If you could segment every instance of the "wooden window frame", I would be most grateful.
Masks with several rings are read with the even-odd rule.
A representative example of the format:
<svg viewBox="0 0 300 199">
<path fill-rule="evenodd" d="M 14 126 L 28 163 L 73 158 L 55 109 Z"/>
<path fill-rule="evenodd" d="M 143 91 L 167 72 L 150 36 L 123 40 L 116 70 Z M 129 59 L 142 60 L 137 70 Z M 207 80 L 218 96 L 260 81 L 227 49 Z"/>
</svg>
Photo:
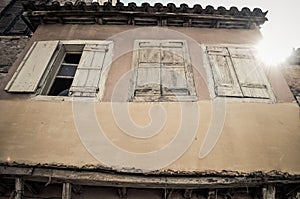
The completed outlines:
<svg viewBox="0 0 300 199">
<path fill-rule="evenodd" d="M 132 70 L 131 83 L 129 89 L 128 101 L 143 102 L 150 102 L 157 101 L 161 102 L 166 101 L 166 102 L 179 101 L 197 101 L 193 72 L 189 54 L 188 51 L 188 46 L 186 40 L 134 40 L 134 47 L 132 63 Z M 183 42 L 183 62 L 184 66 L 181 68 L 185 70 L 184 71 L 186 83 L 186 88 L 188 91 L 188 95 L 163 95 L 163 89 L 165 93 L 167 93 L 166 88 L 162 88 L 161 78 L 162 74 L 162 71 L 159 75 L 160 81 L 160 94 L 155 93 L 145 94 L 140 94 L 140 96 L 136 96 L 135 93 L 137 85 L 138 72 L 139 64 L 139 53 L 141 48 L 139 47 L 140 43 L 151 43 L 159 45 L 164 42 L 166 43 L 169 42 Z M 161 72 L 164 68 L 166 71 L 168 67 L 164 67 L 161 65 L 166 64 L 161 59 L 159 63 L 150 63 L 148 68 L 158 68 Z M 159 49 L 163 47 L 160 46 Z"/>
<path fill-rule="evenodd" d="M 201 44 L 201 46 L 203 53 L 203 62 L 206 73 L 208 86 L 211 98 L 213 99 L 220 98 L 226 98 L 226 100 L 234 102 L 257 102 L 270 103 L 274 103 L 276 102 L 276 98 L 267 77 L 266 72 L 264 65 L 259 59 L 256 52 L 254 47 L 250 45 L 245 45 L 223 44 Z M 217 94 L 216 85 L 217 85 L 212 67 L 207 50 L 208 46 L 209 47 L 232 48 L 237 48 L 246 49 L 250 51 L 251 53 L 251 59 L 256 65 L 256 67 L 259 67 L 260 74 L 259 74 L 262 79 L 263 83 L 265 84 L 266 90 L 268 94 L 268 98 L 251 97 L 247 96 L 248 97 L 240 96 L 221 96 Z M 232 56 L 229 52 L 230 63 L 231 62 L 233 69 L 230 73 L 234 75 L 235 81 L 237 81 L 237 83 L 240 90 L 241 88 L 241 84 L 239 81 L 239 77 L 236 73 L 236 66 L 234 66 L 234 64 L 232 60 Z"/>
<path fill-rule="evenodd" d="M 67 100 L 67 101 L 71 100 L 73 96 L 51 96 L 47 95 L 49 92 L 56 76 L 62 64 L 65 54 L 71 52 L 83 52 L 84 47 L 87 45 L 107 45 L 109 50 L 108 51 L 108 55 L 107 59 L 101 68 L 101 71 L 99 79 L 98 88 L 96 93 L 93 97 L 99 100 L 101 100 L 104 94 L 105 84 L 111 64 L 112 60 L 113 52 L 113 41 L 108 41 L 102 40 L 104 41 L 94 40 L 59 40 L 57 41 L 42 41 L 43 43 L 48 42 L 58 42 L 56 49 L 51 55 L 52 57 L 45 68 L 43 74 L 38 83 L 38 85 L 34 92 L 23 92 L 26 93 L 34 93 L 33 99 L 42 100 Z M 24 66 L 21 64 L 27 60 L 31 52 L 34 48 L 40 41 L 35 41 L 32 46 L 24 58 L 22 62 L 17 70 L 14 75 L 16 78 Z M 9 89 L 14 82 L 14 78 L 8 83 L 6 90 L 10 93 Z M 77 73 L 78 67 L 76 71 Z"/>
</svg>

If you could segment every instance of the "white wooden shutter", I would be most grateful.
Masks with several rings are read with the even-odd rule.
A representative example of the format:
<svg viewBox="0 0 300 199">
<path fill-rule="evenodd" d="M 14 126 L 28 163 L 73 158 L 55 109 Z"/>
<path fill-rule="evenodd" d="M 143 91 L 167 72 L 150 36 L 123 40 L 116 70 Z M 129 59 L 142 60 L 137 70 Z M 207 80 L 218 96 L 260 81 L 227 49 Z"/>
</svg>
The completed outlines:
<svg viewBox="0 0 300 199">
<path fill-rule="evenodd" d="M 189 62 L 186 43 L 184 41 L 176 40 L 140 40 L 135 43 L 134 61 L 133 64 L 135 68 L 132 82 L 134 83 L 130 91 L 133 91 L 133 97 L 137 100 L 166 100 L 164 99 L 177 100 L 174 96 L 181 96 L 181 99 L 195 100 L 195 97 L 189 98 L 191 95 L 195 96 L 194 83 L 190 65 L 186 64 Z"/>
<path fill-rule="evenodd" d="M 5 89 L 9 92 L 35 92 L 44 73 L 48 67 L 51 67 L 51 62 L 56 54 L 55 52 L 60 41 L 38 41 L 40 42 L 35 42 L 31 48 L 28 52 L 15 73 L 13 77 Z"/>
<path fill-rule="evenodd" d="M 143 96 L 160 95 L 160 68 L 158 67 L 139 67 L 137 70 L 137 76 L 135 92 L 135 96 Z"/>
<path fill-rule="evenodd" d="M 165 42 L 162 42 L 161 45 L 161 61 L 162 67 L 166 66 L 179 66 L 184 67 L 184 61 L 185 63 L 184 56 L 184 46 L 183 42 L 177 41 L 169 41 Z"/>
<path fill-rule="evenodd" d="M 186 61 L 184 58 L 185 54 L 184 43 L 181 41 L 163 41 L 161 44 L 161 77 L 162 91 L 162 95 L 166 96 L 167 95 L 171 95 L 184 96 L 189 95 L 189 91 L 187 81 L 186 73 L 185 69 Z"/>
<path fill-rule="evenodd" d="M 263 70 L 261 67 L 254 59 L 250 49 L 248 48 L 242 48 L 230 47 L 232 48 L 228 48 L 231 56 L 232 62 L 234 66 L 241 89 L 244 97 L 261 98 L 270 98 L 270 96 L 268 92 L 267 84 L 267 79 Z"/>
<path fill-rule="evenodd" d="M 186 75 L 185 72 L 184 67 L 180 67 L 172 68 L 166 67 L 168 68 L 162 68 L 162 73 L 161 77 L 162 81 L 162 95 L 171 95 L 182 96 L 189 95 L 189 91 L 187 85 Z"/>
<path fill-rule="evenodd" d="M 134 93 L 135 97 L 152 96 L 154 95 L 159 96 L 161 92 L 160 85 L 160 61 L 161 57 L 160 52 L 160 46 L 159 42 L 151 41 L 147 41 L 149 42 L 140 42 L 139 44 L 138 55 L 138 61 L 136 71 L 136 83 Z"/>
<path fill-rule="evenodd" d="M 95 97 L 99 89 L 99 82 L 101 77 L 101 73 L 104 66 L 108 64 L 107 59 L 109 59 L 109 56 L 107 56 L 109 50 L 113 50 L 109 48 L 109 45 L 99 44 L 86 44 L 83 50 L 83 52 L 77 69 L 74 78 L 72 85 L 70 89 L 70 96 L 74 96 Z"/>
<path fill-rule="evenodd" d="M 232 64 L 229 53 L 228 52 L 226 47 L 208 46 L 207 48 L 207 52 L 213 76 L 214 82 L 215 92 L 217 96 L 226 96 L 241 97 L 243 96 L 238 83 Z"/>
</svg>

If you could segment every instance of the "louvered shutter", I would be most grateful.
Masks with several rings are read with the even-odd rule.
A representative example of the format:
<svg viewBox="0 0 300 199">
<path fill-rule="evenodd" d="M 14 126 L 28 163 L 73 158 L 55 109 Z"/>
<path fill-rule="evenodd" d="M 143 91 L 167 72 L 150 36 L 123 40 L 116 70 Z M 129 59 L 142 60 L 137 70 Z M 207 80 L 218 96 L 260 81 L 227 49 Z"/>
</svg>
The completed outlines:
<svg viewBox="0 0 300 199">
<path fill-rule="evenodd" d="M 40 42 L 35 42 L 26 55 L 24 59 L 21 63 L 11 80 L 8 84 L 5 89 L 9 92 L 26 92 L 31 93 L 35 92 L 43 75 L 48 67 L 51 67 L 51 64 L 54 59 L 59 42 L 60 41 L 38 41 Z"/>
<path fill-rule="evenodd" d="M 99 89 L 99 82 L 101 77 L 101 73 L 104 67 L 108 67 L 109 63 L 110 56 L 112 49 L 111 45 L 99 44 L 86 44 L 83 50 L 83 52 L 76 72 L 74 78 L 72 85 L 70 89 L 70 96 L 95 97 Z"/>
<path fill-rule="evenodd" d="M 267 84 L 267 79 L 264 72 L 262 68 L 255 60 L 251 52 L 251 49 L 247 48 L 239 48 L 231 47 L 229 48 L 228 48 L 231 56 L 232 62 L 235 68 L 236 74 L 244 97 L 261 98 L 270 98 L 268 91 Z"/>
<path fill-rule="evenodd" d="M 214 83 L 214 87 L 216 95 L 219 96 L 226 96 L 241 97 L 243 96 L 241 91 L 237 80 L 235 74 L 229 54 L 226 47 L 208 46 L 207 47 L 207 52 L 210 66 L 212 71 Z"/>
</svg>

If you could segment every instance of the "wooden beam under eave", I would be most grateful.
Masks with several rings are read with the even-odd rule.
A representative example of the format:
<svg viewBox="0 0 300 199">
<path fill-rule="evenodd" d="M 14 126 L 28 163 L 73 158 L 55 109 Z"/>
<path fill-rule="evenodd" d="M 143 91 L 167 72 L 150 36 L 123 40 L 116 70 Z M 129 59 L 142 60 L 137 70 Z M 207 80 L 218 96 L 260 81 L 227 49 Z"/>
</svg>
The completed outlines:
<svg viewBox="0 0 300 199">
<path fill-rule="evenodd" d="M 263 199 L 275 199 L 275 186 L 269 185 L 268 186 L 263 188 L 262 191 Z"/>
<path fill-rule="evenodd" d="M 72 185 L 69 183 L 63 183 L 62 198 L 63 199 L 71 199 L 72 191 Z"/>
<path fill-rule="evenodd" d="M 15 199 L 22 199 L 24 194 L 24 182 L 22 178 L 15 178 L 15 190 L 16 192 Z"/>
</svg>

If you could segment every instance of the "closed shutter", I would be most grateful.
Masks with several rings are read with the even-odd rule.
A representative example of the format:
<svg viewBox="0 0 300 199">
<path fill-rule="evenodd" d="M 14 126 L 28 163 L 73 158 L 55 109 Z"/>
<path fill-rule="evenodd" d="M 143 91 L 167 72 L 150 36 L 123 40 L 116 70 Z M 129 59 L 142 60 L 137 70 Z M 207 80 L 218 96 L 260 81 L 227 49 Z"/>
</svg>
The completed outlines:
<svg viewBox="0 0 300 199">
<path fill-rule="evenodd" d="M 161 45 L 161 52 L 162 56 L 161 57 L 161 61 L 162 67 L 167 67 L 169 66 L 174 67 L 178 66 L 180 67 L 184 67 L 185 62 L 184 57 L 184 43 L 179 41 L 178 42 L 174 41 L 171 41 L 167 42 L 162 42 Z"/>
<path fill-rule="evenodd" d="M 162 68 L 162 73 L 161 77 L 162 81 L 162 95 L 171 95 L 182 96 L 189 95 L 189 91 L 187 87 L 187 83 L 185 73 L 184 67 L 179 67 L 175 68 Z"/>
<path fill-rule="evenodd" d="M 161 74 L 160 67 L 160 61 L 161 57 L 160 52 L 160 46 L 159 42 L 140 42 L 139 44 L 138 55 L 138 60 L 136 71 L 137 75 L 136 80 L 136 84 L 134 94 L 136 97 L 151 96 L 160 96 L 161 92 L 160 84 L 161 86 L 160 78 Z"/>
<path fill-rule="evenodd" d="M 132 96 L 136 100 L 147 100 L 151 101 L 164 100 L 195 100 L 196 98 L 190 96 L 195 96 L 194 81 L 193 79 L 191 65 L 188 65 L 189 61 L 189 55 L 187 51 L 187 46 L 184 40 L 140 40 L 135 42 L 134 63 L 133 87 L 129 90 L 134 92 Z M 181 96 L 179 98 L 175 96 Z"/>
<path fill-rule="evenodd" d="M 173 95 L 182 96 L 189 95 L 189 92 L 187 82 L 185 67 L 184 52 L 184 43 L 181 41 L 165 41 L 161 43 L 161 55 L 162 53 L 161 62 L 161 71 L 162 91 L 162 95 L 164 96 L 169 95 Z"/>
<path fill-rule="evenodd" d="M 99 83 L 103 67 L 108 67 L 109 63 L 110 55 L 112 50 L 110 45 L 100 44 L 86 44 L 83 50 L 83 52 L 76 72 L 74 78 L 72 85 L 70 89 L 70 96 L 78 96 L 91 97 L 95 97 L 99 89 Z"/>
<path fill-rule="evenodd" d="M 143 96 L 160 95 L 160 69 L 158 66 L 157 68 L 153 67 L 141 67 L 137 69 L 137 76 L 135 92 L 135 96 Z"/>
<path fill-rule="evenodd" d="M 236 78 L 230 57 L 226 47 L 207 46 L 207 52 L 213 76 L 215 92 L 217 96 L 226 96 L 241 97 L 243 96 Z"/>
<path fill-rule="evenodd" d="M 21 63 L 10 82 L 8 84 L 5 89 L 9 92 L 26 92 L 31 93 L 35 92 L 43 75 L 48 67 L 51 67 L 51 62 L 56 54 L 55 52 L 58 46 L 59 41 L 38 41 L 40 42 L 35 42 Z"/>
<path fill-rule="evenodd" d="M 268 92 L 267 83 L 267 79 L 264 72 L 262 68 L 255 60 L 251 52 L 251 49 L 247 48 L 238 48 L 232 47 L 227 49 L 229 50 L 231 56 L 232 62 L 234 66 L 239 83 L 244 97 L 259 98 L 270 98 L 270 96 Z"/>
</svg>

